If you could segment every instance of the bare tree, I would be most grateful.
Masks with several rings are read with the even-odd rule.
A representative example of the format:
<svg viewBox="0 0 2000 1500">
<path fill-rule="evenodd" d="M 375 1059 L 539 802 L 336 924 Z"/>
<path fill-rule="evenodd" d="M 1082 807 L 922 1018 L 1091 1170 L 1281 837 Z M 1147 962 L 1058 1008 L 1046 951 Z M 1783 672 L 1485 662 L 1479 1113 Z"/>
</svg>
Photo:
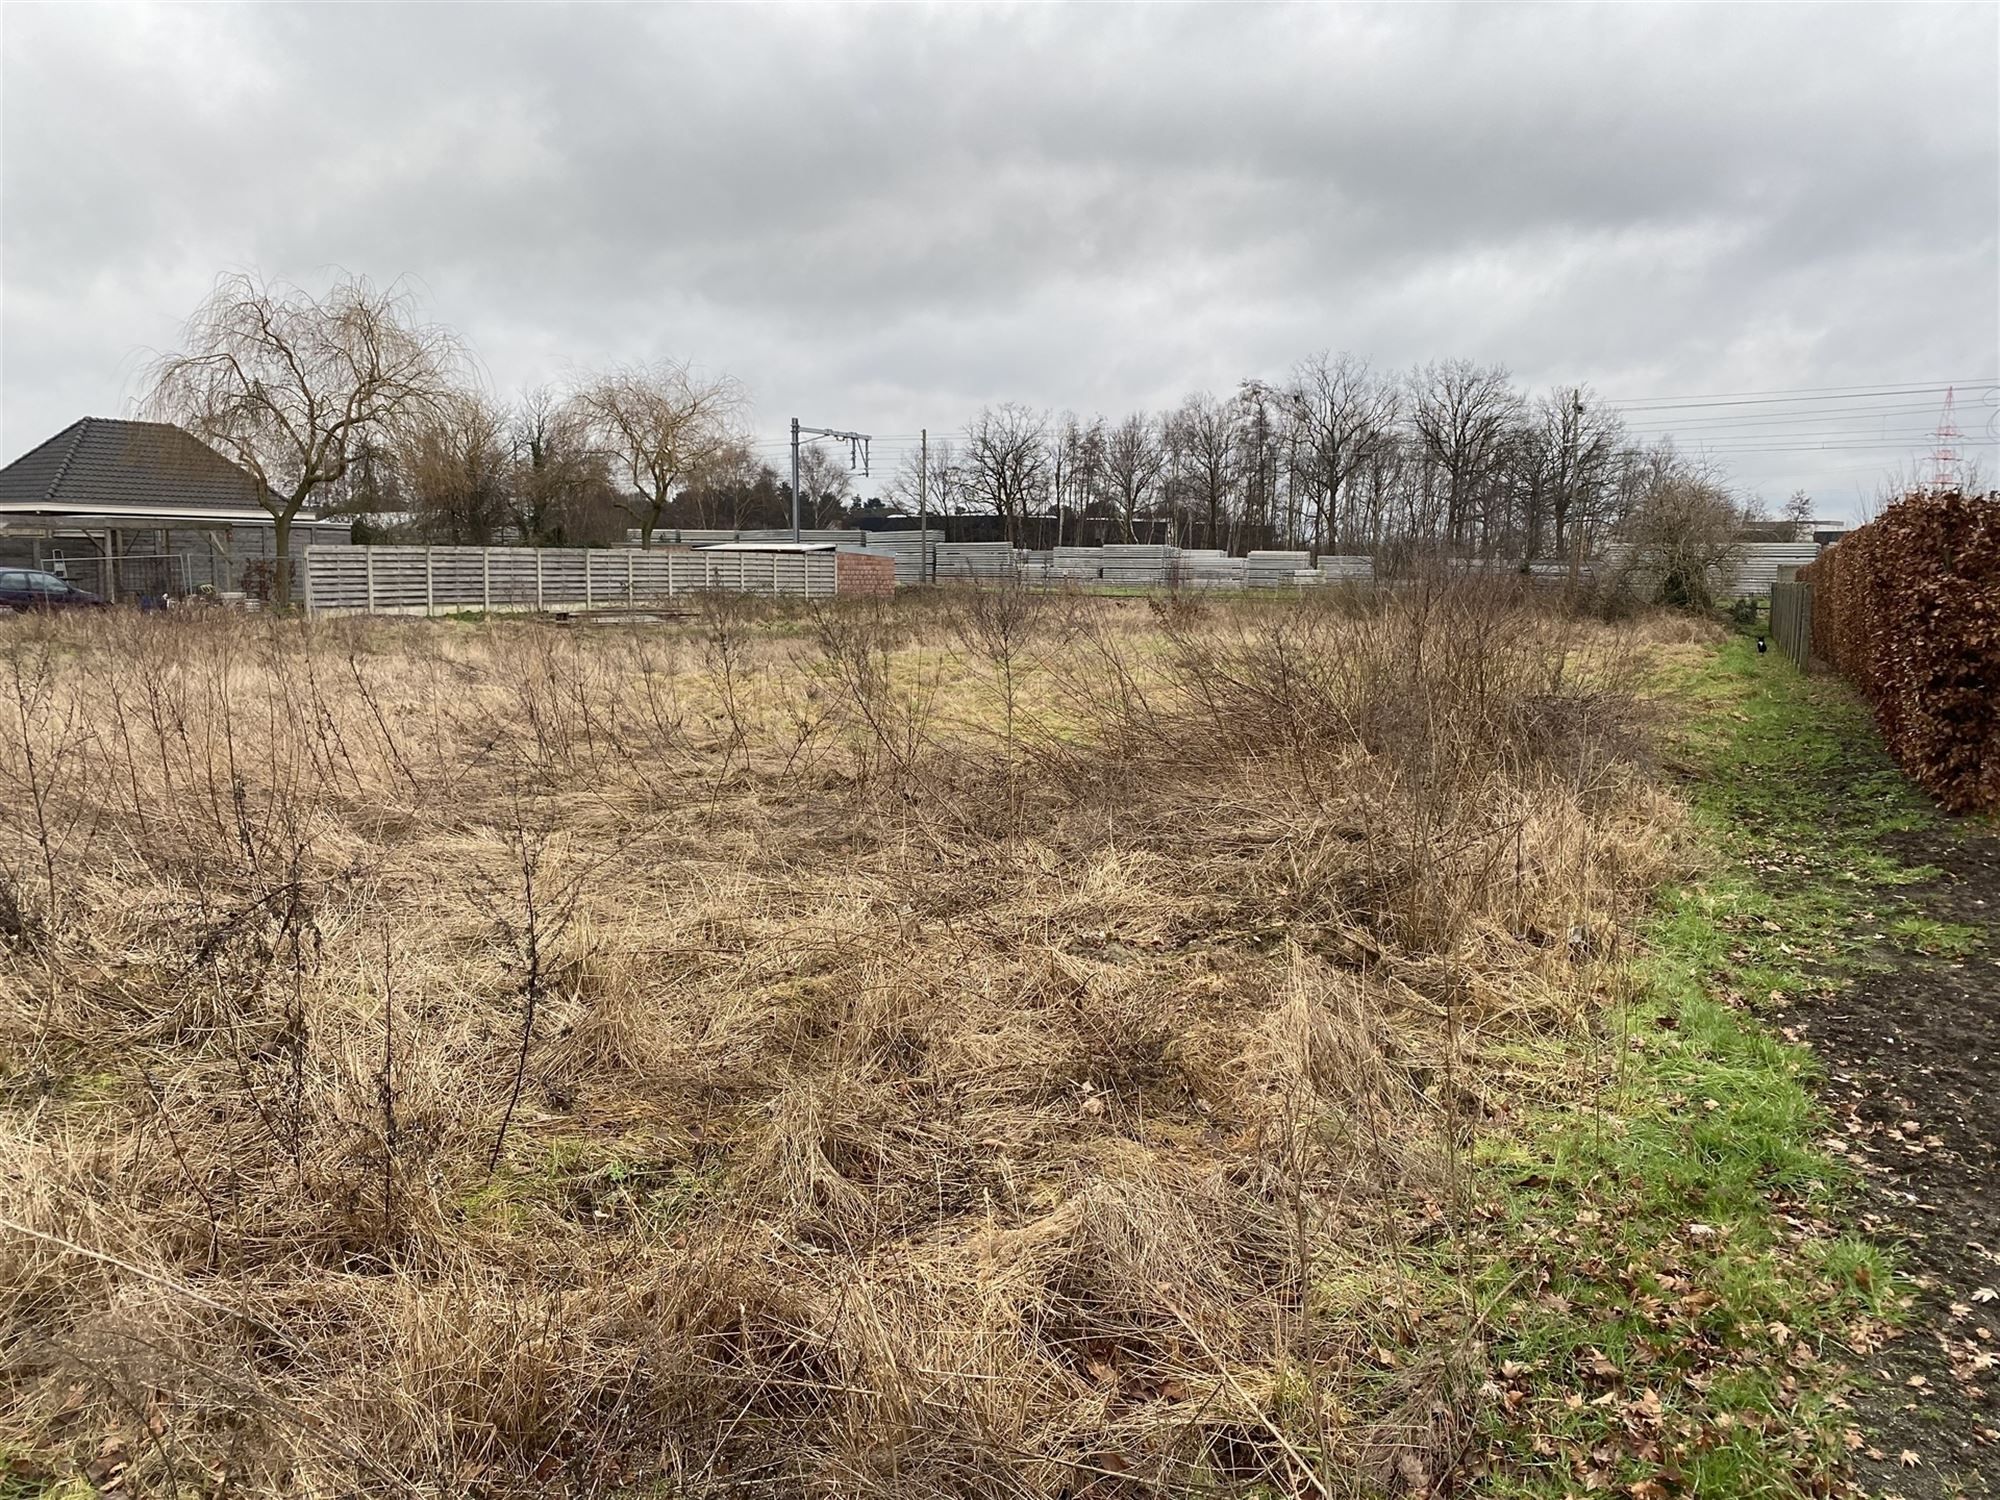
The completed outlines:
<svg viewBox="0 0 2000 1500">
<path fill-rule="evenodd" d="M 1793 529 L 1792 539 L 1797 540 L 1807 529 L 1814 518 L 1814 503 L 1811 495 L 1803 489 L 1797 489 L 1788 499 L 1783 510 L 1784 517 Z"/>
<path fill-rule="evenodd" d="M 1204 519 L 1206 544 L 1211 547 L 1224 547 L 1223 519 L 1231 507 L 1238 481 L 1239 413 L 1204 391 L 1189 396 L 1169 419 L 1176 430 L 1185 458 L 1189 500 Z"/>
<path fill-rule="evenodd" d="M 1167 524 L 1165 542 L 1174 546 L 1181 545 L 1180 519 L 1187 499 L 1188 455 L 1184 434 L 1169 412 L 1163 412 L 1154 423 L 1162 456 L 1162 468 L 1157 490 L 1158 508 L 1164 510 Z"/>
<path fill-rule="evenodd" d="M 1455 546 L 1467 543 L 1475 518 L 1488 527 L 1487 504 L 1497 486 L 1506 439 L 1518 416 L 1519 402 L 1504 369 L 1458 360 L 1426 366 L 1412 375 L 1413 406 L 1411 420 L 1414 433 L 1444 481 L 1444 528 L 1446 540 Z"/>
<path fill-rule="evenodd" d="M 1616 412 L 1598 404 L 1586 387 L 1556 387 L 1536 403 L 1530 423 L 1531 485 L 1524 530 L 1524 558 L 1541 556 L 1544 540 L 1544 520 L 1552 525 L 1554 546 L 1558 554 L 1575 557 L 1592 543 L 1606 512 L 1605 499 L 1624 431 Z"/>
<path fill-rule="evenodd" d="M 1745 507 L 1733 499 L 1706 467 L 1681 460 L 1670 443 L 1663 442 L 1644 453 L 1644 488 L 1625 524 L 1625 536 L 1631 547 L 1627 571 L 1650 582 L 1661 603 L 1702 612 L 1715 606 L 1715 583 L 1726 574 L 1739 554 Z"/>
<path fill-rule="evenodd" d="M 1074 508 L 1080 512 L 1089 495 L 1089 468 L 1085 429 L 1074 412 L 1066 411 L 1049 432 L 1047 460 L 1052 504 L 1056 514 L 1055 546 L 1063 545 L 1063 518 L 1067 509 Z"/>
<path fill-rule="evenodd" d="M 509 518 L 512 481 L 510 443 L 506 418 L 482 393 L 470 391 L 455 393 L 411 419 L 398 446 L 398 455 L 420 531 L 427 539 L 453 545 L 488 545 Z"/>
<path fill-rule="evenodd" d="M 1274 539 L 1274 524 L 1280 513 L 1279 489 L 1281 466 L 1281 447 L 1277 414 L 1279 395 L 1271 386 L 1257 380 L 1244 381 L 1236 398 L 1243 485 L 1241 514 L 1242 534 L 1252 539 L 1251 547 Z"/>
<path fill-rule="evenodd" d="M 1300 362 L 1284 392 L 1298 433 L 1302 461 L 1300 467 L 1309 485 L 1315 508 L 1315 542 L 1323 537 L 1337 549 L 1371 539 L 1374 528 L 1357 514 L 1355 482 L 1373 454 L 1388 438 L 1400 402 L 1396 386 L 1377 377 L 1365 360 L 1344 353 L 1334 357 L 1323 351 Z"/>
<path fill-rule="evenodd" d="M 1045 442 L 1047 424 L 1041 416 L 1014 402 L 984 409 L 966 430 L 963 454 L 963 477 L 967 497 L 990 506 L 1003 522 L 1009 541 L 1017 537 L 1020 519 L 1041 504 L 1047 496 L 1048 464 Z"/>
<path fill-rule="evenodd" d="M 1140 509 L 1152 501 L 1167 459 L 1157 423 L 1144 412 L 1129 415 L 1108 431 L 1104 453 L 1104 471 L 1107 490 L 1117 509 L 1123 535 L 1128 542 L 1136 540 L 1136 518 Z"/>
<path fill-rule="evenodd" d="M 665 360 L 650 365 L 622 367 L 585 384 L 575 395 L 579 408 L 588 415 L 595 438 L 611 460 L 623 493 L 619 503 L 638 522 L 642 547 L 647 547 L 669 504 L 702 468 L 737 438 L 737 420 L 746 400 L 739 384 L 729 377 L 700 378 L 687 363 Z"/>
<path fill-rule="evenodd" d="M 775 471 L 758 460 L 746 442 L 734 438 L 714 449 L 687 473 L 677 497 L 670 508 L 684 526 L 738 528 L 748 525 L 777 525 L 789 518 L 789 499 L 781 489 Z"/>
<path fill-rule="evenodd" d="M 1107 472 L 1106 467 L 1107 436 L 1106 425 L 1102 416 L 1093 416 L 1087 424 L 1071 424 L 1063 434 L 1066 473 L 1064 480 L 1079 519 L 1077 539 L 1081 541 L 1083 517 L 1103 514 Z"/>
<path fill-rule="evenodd" d="M 886 497 L 897 510 L 913 515 L 923 512 L 932 517 L 954 514 L 960 506 L 965 488 L 964 468 L 950 439 L 940 438 L 928 443 L 928 470 L 924 469 L 925 457 L 922 448 L 908 451 L 901 466 L 885 487 Z"/>
<path fill-rule="evenodd" d="M 145 408 L 160 419 L 176 422 L 241 465 L 256 480 L 261 501 L 273 518 L 275 552 L 288 561 L 291 525 L 313 494 L 339 481 L 364 447 L 435 411 L 459 382 L 464 364 L 461 346 L 451 331 L 417 321 L 410 296 L 394 287 L 379 290 L 363 277 L 343 276 L 323 297 L 246 273 L 223 276 L 183 329 L 182 349 L 159 357 L 150 368 Z M 290 567 L 280 565 L 274 595 L 280 604 L 291 601 Z"/>
<path fill-rule="evenodd" d="M 802 512 L 808 526 L 820 528 L 837 525 L 853 492 L 853 485 L 850 461 L 844 446 L 838 451 L 819 443 L 808 443 L 801 447 L 799 458 L 799 479 L 802 501 Z"/>
<path fill-rule="evenodd" d="M 511 426 L 514 470 L 509 488 L 510 518 L 522 541 L 532 546 L 557 544 L 586 529 L 596 513 L 609 507 L 613 492 L 607 460 L 593 444 L 586 412 L 542 386 L 526 393 L 516 405 Z"/>
</svg>

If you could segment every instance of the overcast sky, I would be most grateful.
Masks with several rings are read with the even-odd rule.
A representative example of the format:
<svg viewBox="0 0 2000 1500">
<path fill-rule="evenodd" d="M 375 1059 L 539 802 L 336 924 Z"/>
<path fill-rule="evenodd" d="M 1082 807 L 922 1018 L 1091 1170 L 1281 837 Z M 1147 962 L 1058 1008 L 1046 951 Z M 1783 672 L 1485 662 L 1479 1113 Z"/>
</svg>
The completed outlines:
<svg viewBox="0 0 2000 1500">
<path fill-rule="evenodd" d="M 47 8 L 0 8 L 0 462 L 82 415 L 126 414 L 147 350 L 164 347 L 223 268 L 321 284 L 333 266 L 418 285 L 432 316 L 461 330 L 502 393 L 609 362 L 675 355 L 748 384 L 761 438 L 775 442 L 790 416 L 893 435 L 954 429 L 990 400 L 1116 414 L 1285 370 L 1314 349 L 1353 350 L 1389 367 L 1456 355 L 1506 365 L 1530 388 L 1578 379 L 1618 399 L 1988 380 L 2000 372 L 2000 10 L 1993 6 L 1371 9 L 546 9 L 527 6 Z M 1803 484 L 1830 514 L 1851 513 L 1888 467 L 1924 448 L 1935 396 L 1827 398 L 1765 406 L 1650 408 L 1633 422 L 1705 439 L 1743 486 L 1776 500 Z M 1996 393 L 1978 385 L 1958 398 L 1969 439 L 1996 436 Z"/>
</svg>

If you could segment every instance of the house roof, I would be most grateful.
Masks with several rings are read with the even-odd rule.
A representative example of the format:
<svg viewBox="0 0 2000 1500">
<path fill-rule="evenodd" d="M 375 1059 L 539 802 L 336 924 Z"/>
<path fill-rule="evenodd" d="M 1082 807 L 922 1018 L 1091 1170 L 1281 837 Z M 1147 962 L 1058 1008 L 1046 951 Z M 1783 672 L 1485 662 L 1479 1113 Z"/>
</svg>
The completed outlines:
<svg viewBox="0 0 2000 1500">
<path fill-rule="evenodd" d="M 86 417 L 0 469 L 0 514 L 59 513 L 66 516 L 168 517 L 243 515 L 245 520 L 267 519 L 254 477 L 190 434 L 173 424 Z"/>
</svg>

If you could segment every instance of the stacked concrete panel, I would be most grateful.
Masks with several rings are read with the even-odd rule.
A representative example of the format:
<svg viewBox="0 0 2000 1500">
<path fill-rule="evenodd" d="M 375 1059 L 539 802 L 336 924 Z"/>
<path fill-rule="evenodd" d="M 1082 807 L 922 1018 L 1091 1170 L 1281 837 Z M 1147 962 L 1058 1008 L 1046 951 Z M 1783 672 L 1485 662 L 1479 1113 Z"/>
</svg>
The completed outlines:
<svg viewBox="0 0 2000 1500">
<path fill-rule="evenodd" d="M 1004 580 L 1018 576 L 1018 556 L 1011 544 L 1004 542 L 976 543 L 938 543 L 935 552 L 934 574 L 937 582 Z"/>
<path fill-rule="evenodd" d="M 1100 576 L 1103 558 L 1103 548 L 1067 546 L 1053 549 L 1050 565 L 1050 577 L 1056 580 L 1082 582 L 1097 581 Z"/>
<path fill-rule="evenodd" d="M 1231 557 L 1219 549 L 1181 549 L 1173 567 L 1172 579 L 1181 586 L 1195 588 L 1240 588 L 1244 586 L 1247 564 L 1246 559 Z"/>
<path fill-rule="evenodd" d="M 1724 592 L 1730 597 L 1759 597 L 1767 595 L 1781 568 L 1803 566 L 1815 560 L 1821 549 L 1815 542 L 1798 543 L 1755 543 L 1745 545 L 1732 566 L 1723 570 Z"/>
<path fill-rule="evenodd" d="M 1336 582 L 1368 582 L 1374 579 L 1373 557 L 1362 555 L 1323 555 L 1318 560 L 1317 570 L 1323 581 Z"/>
<path fill-rule="evenodd" d="M 1298 573 L 1311 570 L 1310 553 L 1303 551 L 1275 550 L 1254 550 L 1246 556 L 1245 583 L 1250 588 L 1278 588 L 1295 586 Z"/>
<path fill-rule="evenodd" d="M 1177 549 L 1160 544 L 1108 544 L 1100 549 L 1100 580 L 1107 584 L 1142 587 L 1158 587 L 1168 582 L 1168 573 Z"/>
<path fill-rule="evenodd" d="M 851 531 L 842 533 L 838 544 L 843 551 L 856 550 L 868 555 L 889 557 L 894 561 L 897 583 L 901 585 L 915 584 L 927 580 L 926 560 L 935 563 L 935 553 L 943 534 L 934 529 L 920 533 L 915 529 L 886 532 Z"/>
</svg>

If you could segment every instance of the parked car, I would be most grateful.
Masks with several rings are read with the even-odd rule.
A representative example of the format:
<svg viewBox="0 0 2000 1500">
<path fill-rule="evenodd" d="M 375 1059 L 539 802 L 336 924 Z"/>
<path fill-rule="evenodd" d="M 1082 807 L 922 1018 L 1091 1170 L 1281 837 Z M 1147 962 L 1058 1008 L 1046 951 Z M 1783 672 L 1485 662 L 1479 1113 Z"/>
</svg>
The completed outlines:
<svg viewBox="0 0 2000 1500">
<path fill-rule="evenodd" d="M 0 606 L 22 613 L 32 609 L 50 609 L 80 607 L 106 607 L 106 601 L 98 596 L 75 587 L 53 574 L 35 570 L 0 568 Z"/>
</svg>

